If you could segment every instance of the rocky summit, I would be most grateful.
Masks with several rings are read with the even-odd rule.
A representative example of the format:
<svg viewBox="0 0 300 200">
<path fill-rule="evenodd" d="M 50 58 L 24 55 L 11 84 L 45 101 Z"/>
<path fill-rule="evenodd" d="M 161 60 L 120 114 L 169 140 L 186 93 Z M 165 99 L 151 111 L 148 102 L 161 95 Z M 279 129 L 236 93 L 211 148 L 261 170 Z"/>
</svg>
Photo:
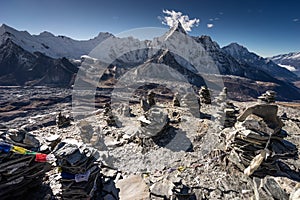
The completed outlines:
<svg viewBox="0 0 300 200">
<path fill-rule="evenodd" d="M 0 29 L 0 199 L 45 199 L 146 200 L 250 199 L 284 199 L 295 200 L 300 198 L 300 163 L 298 159 L 300 140 L 300 132 L 299 77 L 269 60 L 256 55 L 236 43 L 222 48 L 208 36 L 190 37 L 178 21 L 167 33 L 150 40 L 141 41 L 132 37 L 119 38 L 105 32 L 90 40 L 79 41 L 45 32 L 35 36 L 25 32 L 21 32 L 2 24 Z"/>
<path fill-rule="evenodd" d="M 148 199 L 188 199 L 192 200 L 199 199 L 298 199 L 300 178 L 298 154 L 300 125 L 299 104 L 276 102 L 276 94 L 272 91 L 266 91 L 255 101 L 239 102 L 228 99 L 226 87 L 215 98 L 209 95 L 209 88 L 203 88 L 185 96 L 173 95 L 162 98 L 160 90 L 152 89 L 126 104 L 112 105 L 105 103 L 91 114 L 76 118 L 71 117 L 71 105 L 64 101 L 56 102 L 56 106 L 60 110 L 53 110 L 52 116 L 29 113 L 21 120 L 17 118 L 11 121 L 8 126 L 2 125 L 0 135 L 0 191 L 1 199 L 119 199 L 137 200 Z M 140 102 L 142 98 L 147 106 L 146 111 Z M 39 126 L 32 127 L 37 121 L 44 122 Z"/>
</svg>

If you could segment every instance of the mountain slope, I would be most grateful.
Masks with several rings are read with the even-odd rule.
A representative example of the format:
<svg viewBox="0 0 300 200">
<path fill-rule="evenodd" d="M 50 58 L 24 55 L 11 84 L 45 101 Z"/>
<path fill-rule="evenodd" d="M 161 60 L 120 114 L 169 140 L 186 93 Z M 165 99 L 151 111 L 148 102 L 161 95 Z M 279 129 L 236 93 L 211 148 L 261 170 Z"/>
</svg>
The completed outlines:
<svg viewBox="0 0 300 200">
<path fill-rule="evenodd" d="M 229 47 L 223 49 L 208 36 L 191 37 L 183 30 L 182 24 L 178 23 L 163 35 L 152 40 L 141 41 L 132 37 L 122 38 L 115 37 L 110 34 L 103 34 L 91 40 L 85 41 L 76 41 L 63 36 L 55 36 L 48 32 L 44 32 L 37 36 L 31 35 L 26 32 L 13 29 L 5 25 L 0 26 L 0 85 L 43 85 L 66 86 L 72 85 L 78 68 L 66 58 L 60 58 L 63 54 L 72 58 L 82 57 L 81 69 L 85 71 L 80 79 L 89 84 L 97 85 L 97 80 L 106 80 L 111 78 L 113 83 L 130 71 L 137 69 L 135 73 L 142 77 L 143 73 L 159 77 L 163 76 L 161 72 L 169 73 L 170 71 L 157 68 L 155 64 L 166 66 L 175 71 L 170 76 L 186 78 L 191 85 L 198 87 L 207 83 L 214 87 L 219 87 L 223 84 L 227 86 L 232 98 L 245 100 L 258 95 L 266 90 L 271 89 L 278 92 L 279 100 L 295 100 L 300 98 L 300 90 L 288 82 L 295 77 L 287 71 L 274 64 L 266 64 L 265 60 L 260 60 L 258 56 L 242 49 L 238 51 L 229 51 Z M 269 70 L 274 65 L 276 73 L 281 75 L 281 81 Z M 114 69 L 111 75 L 108 69 Z M 81 56 L 86 53 L 88 56 Z M 101 41 L 101 46 L 97 44 Z M 105 76 L 101 78 L 101 74 Z M 242 52 L 242 55 L 237 54 Z"/>
<path fill-rule="evenodd" d="M 293 73 L 284 68 L 281 67 L 276 64 L 269 59 L 266 59 L 253 53 L 248 51 L 248 49 L 236 43 L 231 43 L 231 44 L 222 48 L 227 54 L 233 57 L 239 62 L 242 64 L 244 64 L 248 65 L 252 68 L 258 69 L 263 71 L 278 79 L 287 81 L 292 82 L 297 80 L 297 76 Z"/>
</svg>

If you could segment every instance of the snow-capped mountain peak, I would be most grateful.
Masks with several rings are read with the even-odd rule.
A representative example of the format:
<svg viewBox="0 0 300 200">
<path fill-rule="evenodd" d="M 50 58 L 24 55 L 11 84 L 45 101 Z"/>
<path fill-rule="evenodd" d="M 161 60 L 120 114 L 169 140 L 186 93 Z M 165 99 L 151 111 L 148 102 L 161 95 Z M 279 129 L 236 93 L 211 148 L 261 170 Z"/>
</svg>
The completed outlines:
<svg viewBox="0 0 300 200">
<path fill-rule="evenodd" d="M 187 34 L 180 21 L 177 21 L 176 23 L 171 29 L 172 32 L 175 31 L 182 33 Z"/>
<path fill-rule="evenodd" d="M 300 52 L 294 52 L 286 54 L 282 54 L 272 57 L 271 59 L 275 61 L 278 60 L 286 60 L 291 59 L 296 60 L 300 60 Z"/>
<path fill-rule="evenodd" d="M 230 52 L 231 55 L 245 54 L 249 54 L 250 53 L 248 49 L 245 47 L 237 43 L 232 43 L 227 46 L 223 48 L 226 49 L 227 52 Z"/>
<path fill-rule="evenodd" d="M 41 32 L 38 36 L 43 37 L 53 37 L 55 36 L 51 33 L 47 31 L 45 31 Z"/>
<path fill-rule="evenodd" d="M 288 70 L 292 71 L 300 77 L 300 52 L 294 52 L 286 54 L 281 54 L 273 57 L 271 58 L 274 62 L 283 67 L 288 69 Z"/>
<path fill-rule="evenodd" d="M 5 32 L 10 32 L 14 30 L 16 31 L 16 30 L 12 28 L 5 24 L 1 24 L 0 29 L 0 34 L 3 34 Z"/>
<path fill-rule="evenodd" d="M 173 27 L 171 27 L 169 31 L 165 34 L 164 35 L 166 36 L 165 39 L 166 40 L 172 36 L 173 35 L 177 35 L 176 37 L 182 37 L 178 35 L 188 35 L 187 34 L 181 23 L 178 20 Z"/>
<path fill-rule="evenodd" d="M 21 35 L 24 36 L 29 36 L 30 34 L 26 31 L 19 31 L 5 24 L 2 24 L 0 27 L 0 36 L 5 33 L 7 33 L 17 36 Z"/>
<path fill-rule="evenodd" d="M 150 41 L 141 41 L 132 37 L 122 38 L 115 37 L 108 33 L 101 33 L 93 39 L 80 41 L 64 36 L 56 36 L 49 32 L 43 32 L 38 35 L 32 35 L 25 31 L 18 31 L 6 25 L 0 26 L 0 68 L 3 73 L 2 80 L 0 78 L 0 83 L 17 85 L 30 84 L 57 84 L 68 85 L 72 84 L 72 77 L 77 69 L 76 66 L 68 62 L 66 58 L 79 60 L 82 55 L 88 55 L 89 57 L 81 57 L 84 59 L 76 63 L 88 61 L 90 57 L 103 61 L 103 63 L 110 63 L 117 67 L 116 76 L 131 68 L 145 64 L 146 72 L 155 75 L 159 73 L 157 69 L 148 68 L 149 61 L 155 63 L 167 65 L 184 76 L 189 82 L 198 86 L 204 84 L 202 76 L 222 76 L 230 77 L 230 85 L 235 77 L 242 77 L 250 80 L 271 82 L 285 89 L 279 89 L 285 98 L 290 95 L 290 98 L 299 98 L 299 94 L 293 86 L 277 80 L 279 79 L 290 82 L 298 80 L 294 74 L 270 61 L 250 52 L 245 48 L 237 44 L 231 44 L 227 49 L 231 51 L 228 53 L 225 48 L 220 48 L 220 46 L 208 36 L 191 37 L 187 34 L 179 22 L 165 34 Z M 60 79 L 56 79 L 57 76 L 65 74 Z M 28 71 L 33 72 L 32 76 L 28 76 Z M 18 80 L 21 73 L 22 75 L 22 80 Z M 234 87 L 240 88 L 239 83 Z M 236 55 L 229 55 L 232 51 Z M 55 70 L 50 73 L 46 70 Z M 45 66 L 44 60 L 48 60 Z M 55 58 L 67 57 L 62 59 Z"/>
<path fill-rule="evenodd" d="M 233 57 L 242 64 L 245 64 L 250 66 L 254 69 L 261 69 L 271 74 L 275 77 L 279 79 L 289 80 L 292 81 L 296 79 L 296 75 L 286 69 L 279 66 L 269 59 L 268 58 L 264 58 L 252 52 L 251 52 L 245 47 L 236 43 L 231 43 L 231 44 L 222 48 L 224 52 Z"/>
<path fill-rule="evenodd" d="M 216 51 L 220 50 L 220 46 L 214 41 L 212 40 L 210 36 L 204 35 L 198 37 L 194 37 L 195 41 L 197 41 L 197 42 L 202 44 L 204 48 L 208 51 Z"/>
</svg>

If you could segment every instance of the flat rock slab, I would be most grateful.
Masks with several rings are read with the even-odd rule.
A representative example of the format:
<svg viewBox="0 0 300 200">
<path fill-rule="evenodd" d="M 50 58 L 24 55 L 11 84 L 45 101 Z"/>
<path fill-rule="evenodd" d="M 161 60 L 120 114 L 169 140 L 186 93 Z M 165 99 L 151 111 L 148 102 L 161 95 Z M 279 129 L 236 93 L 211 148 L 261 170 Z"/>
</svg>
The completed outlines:
<svg viewBox="0 0 300 200">
<path fill-rule="evenodd" d="M 120 200 L 150 200 L 150 195 L 149 188 L 144 181 L 141 176 L 137 175 L 132 175 L 128 177 L 119 181 L 116 183 L 116 187 L 120 189 L 120 193 L 119 194 Z"/>
</svg>

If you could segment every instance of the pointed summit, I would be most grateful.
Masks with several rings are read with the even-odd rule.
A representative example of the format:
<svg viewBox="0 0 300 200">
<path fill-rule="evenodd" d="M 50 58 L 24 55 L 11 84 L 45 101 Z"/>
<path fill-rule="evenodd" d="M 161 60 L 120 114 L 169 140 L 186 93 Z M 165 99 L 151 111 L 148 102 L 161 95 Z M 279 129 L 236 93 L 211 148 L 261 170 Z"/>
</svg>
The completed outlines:
<svg viewBox="0 0 300 200">
<path fill-rule="evenodd" d="M 2 23 L 0 27 L 0 31 L 3 35 L 4 32 L 7 32 L 16 31 L 16 30 L 9 26 L 3 23 L 3 25 Z"/>
<path fill-rule="evenodd" d="M 211 37 L 206 35 L 203 35 L 199 37 L 194 37 L 195 41 L 202 44 L 204 48 L 208 51 L 215 51 L 220 49 L 220 46 L 214 41 L 213 41 Z"/>
<path fill-rule="evenodd" d="M 187 33 L 180 22 L 178 21 L 173 25 L 175 26 L 171 27 L 169 31 L 164 34 L 165 40 L 166 40 L 172 36 L 179 37 L 185 35 L 186 37 Z"/>
<path fill-rule="evenodd" d="M 40 33 L 39 36 L 44 37 L 53 37 L 55 36 L 51 33 L 52 32 L 44 31 Z"/>
<path fill-rule="evenodd" d="M 235 55 L 244 54 L 242 55 L 250 54 L 249 50 L 245 47 L 237 43 L 232 43 L 227 46 L 223 47 L 223 49 L 232 55 L 237 56 Z"/>
<path fill-rule="evenodd" d="M 1 24 L 0 28 L 2 29 L 3 28 L 12 28 L 7 25 L 3 23 L 4 24 Z"/>
<path fill-rule="evenodd" d="M 171 27 L 170 31 L 173 32 L 175 31 L 185 34 L 187 33 L 183 27 L 180 21 L 177 21 L 173 27 Z"/>
</svg>

